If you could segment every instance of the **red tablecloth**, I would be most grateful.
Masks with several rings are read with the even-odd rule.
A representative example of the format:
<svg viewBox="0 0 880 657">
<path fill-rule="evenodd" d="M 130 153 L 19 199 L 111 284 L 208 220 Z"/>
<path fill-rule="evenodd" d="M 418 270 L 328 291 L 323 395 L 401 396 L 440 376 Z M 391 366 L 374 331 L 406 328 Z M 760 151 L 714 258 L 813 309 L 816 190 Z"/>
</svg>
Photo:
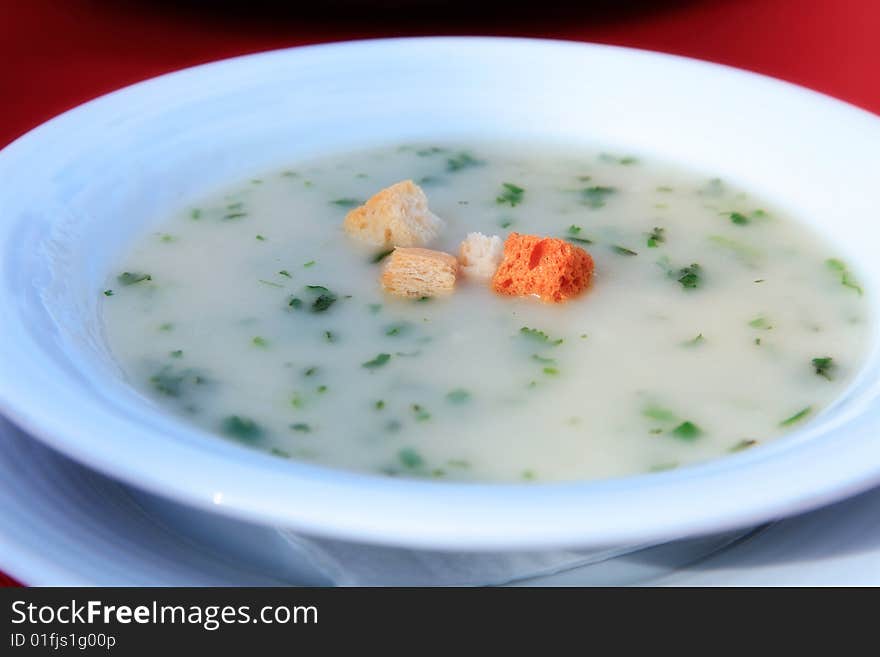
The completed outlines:
<svg viewBox="0 0 880 657">
<path fill-rule="evenodd" d="M 600 42 L 671 52 L 750 69 L 807 86 L 880 113 L 880 0 L 657 0 L 642 2 L 631 0 L 547 0 L 514 3 L 432 2 L 421 10 L 418 1 L 377 2 L 345 0 L 329 10 L 298 9 L 296 0 L 281 4 L 257 0 L 230 2 L 173 2 L 167 0 L 0 0 L 0 147 L 49 118 L 88 99 L 136 81 L 206 61 L 258 51 L 326 41 L 405 35 L 476 34 L 531 36 Z M 385 7 L 364 11 L 364 5 Z M 0 574 L 0 584 L 11 583 Z"/>
</svg>

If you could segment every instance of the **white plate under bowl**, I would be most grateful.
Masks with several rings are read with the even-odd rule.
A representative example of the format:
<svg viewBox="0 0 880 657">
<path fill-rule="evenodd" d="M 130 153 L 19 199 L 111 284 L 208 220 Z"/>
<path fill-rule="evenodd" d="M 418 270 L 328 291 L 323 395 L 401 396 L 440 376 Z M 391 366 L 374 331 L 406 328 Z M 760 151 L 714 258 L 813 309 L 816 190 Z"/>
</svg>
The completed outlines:
<svg viewBox="0 0 880 657">
<path fill-rule="evenodd" d="M 169 416 L 125 384 L 101 337 L 101 288 L 110 260 L 152 222 L 211 187 L 315 154 L 372 144 L 448 138 L 521 139 L 596 144 L 666 160 L 729 179 L 795 215 L 829 238 L 829 249 L 856 267 L 872 304 L 880 284 L 876 190 L 880 168 L 880 119 L 850 106 L 782 82 L 728 68 L 660 54 L 602 46 L 531 40 L 480 38 L 433 38 L 352 42 L 272 52 L 188 69 L 115 92 L 49 121 L 0 153 L 0 409 L 40 440 L 99 471 L 161 496 L 255 522 L 361 542 L 439 549 L 500 550 L 638 544 L 750 525 L 824 504 L 865 489 L 880 480 L 877 348 L 872 351 L 857 382 L 833 407 L 790 436 L 739 455 L 666 473 L 604 481 L 538 485 L 470 485 L 383 478 L 276 459 L 218 439 Z"/>
</svg>

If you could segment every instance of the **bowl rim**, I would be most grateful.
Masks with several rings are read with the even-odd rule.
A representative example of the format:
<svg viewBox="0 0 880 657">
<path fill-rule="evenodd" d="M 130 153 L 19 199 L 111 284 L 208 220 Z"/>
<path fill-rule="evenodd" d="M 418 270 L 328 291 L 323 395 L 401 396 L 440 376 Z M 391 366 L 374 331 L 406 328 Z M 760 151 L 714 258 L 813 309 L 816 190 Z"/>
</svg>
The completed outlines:
<svg viewBox="0 0 880 657">
<path fill-rule="evenodd" d="M 527 549 L 643 543 L 732 529 L 808 510 L 866 489 L 880 481 L 880 445 L 870 437 L 880 409 L 872 408 L 806 427 L 758 449 L 667 472 L 597 481 L 532 484 L 468 484 L 385 478 L 302 463 L 289 463 L 218 441 L 209 449 L 156 434 L 147 454 L 105 449 L 114 437 L 77 417 L 75 406 L 46 413 L 40 389 L 19 385 L 22 374 L 0 373 L 0 410 L 28 433 L 83 464 L 139 488 L 199 508 L 333 538 L 421 548 L 482 550 Z M 471 56 L 486 46 L 536 54 L 556 49 L 562 53 L 600 51 L 620 57 L 662 60 L 670 67 L 757 82 L 801 103 L 819 104 L 832 120 L 860 124 L 880 137 L 880 120 L 865 110 L 786 82 L 731 67 L 663 53 L 590 43 L 502 37 L 416 37 L 338 42 L 268 51 L 215 61 L 152 78 L 106 94 L 59 115 L 15 140 L 0 152 L 0 170 L 37 148 L 57 130 L 74 130 L 78 121 L 93 112 L 108 112 L 153 89 L 222 74 L 229 67 L 258 67 L 306 55 L 356 57 L 364 49 L 455 48 Z M 190 435 L 209 437 L 207 432 L 191 429 Z M 130 427 L 132 432 L 150 432 L 141 427 Z M 196 458 L 201 467 L 186 468 Z M 636 523 L 632 510 L 641 509 Z M 306 503 L 279 503 L 279 499 Z M 810 439 L 824 433 L 822 441 Z"/>
</svg>

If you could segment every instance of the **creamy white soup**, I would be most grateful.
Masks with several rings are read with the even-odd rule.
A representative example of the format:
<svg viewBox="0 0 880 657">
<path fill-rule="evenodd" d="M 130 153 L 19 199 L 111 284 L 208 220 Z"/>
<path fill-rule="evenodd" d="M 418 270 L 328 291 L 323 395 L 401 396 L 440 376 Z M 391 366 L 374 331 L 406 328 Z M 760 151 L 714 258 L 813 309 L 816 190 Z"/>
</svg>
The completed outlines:
<svg viewBox="0 0 880 657">
<path fill-rule="evenodd" d="M 811 422 L 848 387 L 865 356 L 872 317 L 858 277 L 832 245 L 772 206 L 723 180 L 618 153 L 487 143 L 405 145 L 338 155 L 259 175 L 180 209 L 138 240 L 108 276 L 103 298 L 106 333 L 112 350 L 131 384 L 164 408 L 220 436 L 276 456 L 392 476 L 503 482 L 590 479 L 666 470 L 752 448 Z M 384 252 L 351 239 L 341 228 L 346 213 L 383 187 L 410 178 L 424 189 L 432 210 L 447 223 L 433 247 L 453 254 L 470 231 L 505 237 L 511 232 L 564 238 L 588 251 L 596 263 L 591 285 L 582 295 L 559 304 L 496 295 L 485 281 L 459 279 L 454 293 L 442 298 L 407 299 L 386 295 L 378 283 Z"/>
</svg>

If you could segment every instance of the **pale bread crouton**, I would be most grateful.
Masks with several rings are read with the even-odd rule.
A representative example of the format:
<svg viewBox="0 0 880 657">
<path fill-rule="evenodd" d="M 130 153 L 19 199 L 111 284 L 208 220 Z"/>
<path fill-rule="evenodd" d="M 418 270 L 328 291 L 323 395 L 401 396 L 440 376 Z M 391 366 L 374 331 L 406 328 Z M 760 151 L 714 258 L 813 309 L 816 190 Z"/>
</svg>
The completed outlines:
<svg viewBox="0 0 880 657">
<path fill-rule="evenodd" d="M 348 212 L 344 221 L 344 229 L 350 236 L 377 247 L 414 247 L 427 245 L 437 237 L 444 226 L 444 221 L 429 211 L 427 199 L 422 189 L 410 180 L 404 180 L 382 190 L 369 199 L 366 203 Z"/>
<path fill-rule="evenodd" d="M 453 293 L 458 271 L 458 263 L 456 257 L 443 252 L 420 248 L 397 247 L 387 258 L 382 270 L 381 283 L 384 290 L 394 295 L 415 298 L 439 296 Z"/>
<path fill-rule="evenodd" d="M 468 234 L 465 240 L 461 243 L 459 257 L 462 273 L 468 277 L 479 279 L 487 279 L 492 278 L 502 260 L 504 251 L 502 240 L 497 236 L 487 236 L 478 232 Z"/>
</svg>

